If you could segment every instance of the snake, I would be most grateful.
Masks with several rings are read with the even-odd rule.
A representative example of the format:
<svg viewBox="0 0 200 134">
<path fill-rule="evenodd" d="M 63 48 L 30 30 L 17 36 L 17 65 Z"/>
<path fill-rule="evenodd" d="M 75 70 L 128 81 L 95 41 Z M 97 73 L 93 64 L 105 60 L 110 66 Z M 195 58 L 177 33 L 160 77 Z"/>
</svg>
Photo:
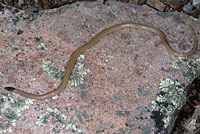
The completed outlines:
<svg viewBox="0 0 200 134">
<path fill-rule="evenodd" d="M 81 54 L 88 49 L 98 42 L 101 39 L 108 34 L 126 27 L 130 27 L 132 28 L 146 30 L 153 33 L 157 34 L 160 38 L 162 43 L 167 50 L 173 54 L 173 55 L 182 57 L 185 56 L 189 56 L 193 54 L 197 48 L 197 39 L 194 31 L 191 26 L 190 28 L 192 29 L 194 44 L 192 48 L 189 52 L 183 53 L 176 52 L 170 45 L 167 41 L 167 40 L 163 31 L 158 28 L 151 26 L 134 22 L 123 22 L 109 27 L 104 29 L 97 34 L 85 44 L 78 48 L 72 53 L 67 65 L 66 70 L 62 79 L 62 80 L 56 89 L 53 90 L 43 94 L 34 94 L 27 92 L 23 91 L 23 90 L 12 87 L 5 87 L 3 88 L 9 92 L 12 92 L 20 95 L 24 97 L 32 99 L 36 99 L 40 100 L 47 99 L 56 95 L 60 94 L 67 86 L 72 70 L 76 63 L 77 59 L 80 55 Z"/>
</svg>

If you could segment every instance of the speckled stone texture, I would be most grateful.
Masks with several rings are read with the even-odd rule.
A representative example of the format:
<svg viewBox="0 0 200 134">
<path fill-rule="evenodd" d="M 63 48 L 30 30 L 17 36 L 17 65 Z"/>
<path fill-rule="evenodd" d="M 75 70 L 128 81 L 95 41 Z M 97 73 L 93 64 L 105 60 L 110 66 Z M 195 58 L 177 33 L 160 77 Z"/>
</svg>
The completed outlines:
<svg viewBox="0 0 200 134">
<path fill-rule="evenodd" d="M 171 66 L 177 57 L 168 52 L 157 35 L 147 31 L 130 28 L 125 28 L 112 33 L 103 38 L 90 49 L 82 54 L 86 56 L 83 61 L 84 68 L 90 70 L 84 78 L 85 82 L 76 87 L 68 85 L 66 89 L 56 99 L 36 100 L 32 103 L 27 104 L 29 108 L 22 111 L 20 115 L 14 116 L 1 111 L 0 131 L 7 130 L 14 134 L 51 134 L 55 133 L 64 134 L 80 133 L 87 134 L 143 134 L 166 133 L 170 131 L 170 126 L 171 122 L 166 125 L 162 125 L 162 119 L 160 119 L 160 126 L 158 120 L 152 119 L 152 112 L 151 101 L 156 100 L 156 94 L 160 92 L 159 85 L 161 81 L 167 78 L 178 81 L 186 86 L 190 83 L 185 80 L 183 73 L 183 69 L 176 70 Z M 132 21 L 156 27 L 162 30 L 166 35 L 168 41 L 174 49 L 180 52 L 185 52 L 190 50 L 193 44 L 193 38 L 190 30 L 187 25 L 191 24 L 200 42 L 200 21 L 183 14 L 175 12 L 170 14 L 158 12 L 146 6 L 140 6 L 115 2 L 106 4 L 96 2 L 92 3 L 77 3 L 57 9 L 43 11 L 38 14 L 32 14 L 1 6 L 0 15 L 0 82 L 1 93 L 7 93 L 2 87 L 12 86 L 28 92 L 37 93 L 41 94 L 55 89 L 59 85 L 59 80 L 53 80 L 43 69 L 44 65 L 47 61 L 51 61 L 51 67 L 55 67 L 54 72 L 63 70 L 73 51 L 91 39 L 96 34 L 105 28 L 121 22 L 125 22 Z M 12 97 L 15 102 L 26 99 L 13 93 Z M 13 117 L 16 123 L 5 126 L 5 121 L 13 120 Z M 199 50 L 189 58 L 199 58 Z M 5 102 L 5 99 L 1 99 L 1 103 Z M 5 94 L 0 95 L 5 98 Z M 13 108 L 11 104 L 8 108 Z"/>
</svg>

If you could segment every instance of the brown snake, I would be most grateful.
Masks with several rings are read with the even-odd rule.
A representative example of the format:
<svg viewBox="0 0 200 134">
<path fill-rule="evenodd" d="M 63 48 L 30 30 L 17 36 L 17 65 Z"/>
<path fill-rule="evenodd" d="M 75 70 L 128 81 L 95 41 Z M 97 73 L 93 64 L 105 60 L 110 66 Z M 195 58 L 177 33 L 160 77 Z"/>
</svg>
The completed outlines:
<svg viewBox="0 0 200 134">
<path fill-rule="evenodd" d="M 120 29 L 126 27 L 130 27 L 142 29 L 150 31 L 160 36 L 162 43 L 166 48 L 168 50 L 173 54 L 177 56 L 188 56 L 193 54 L 197 48 L 197 39 L 194 31 L 191 27 L 192 31 L 194 40 L 194 45 L 190 52 L 184 53 L 178 53 L 174 50 L 172 48 L 168 43 L 165 37 L 165 34 L 159 29 L 151 26 L 143 25 L 145 24 L 140 24 L 133 22 L 124 22 L 126 23 L 122 23 L 115 25 L 114 25 L 103 30 L 92 38 L 89 42 L 80 47 L 74 51 L 68 63 L 67 68 L 64 75 L 62 80 L 58 87 L 54 90 L 51 91 L 44 94 L 40 94 L 40 95 L 29 93 L 13 87 L 7 87 L 3 88 L 6 89 L 8 91 L 13 92 L 25 97 L 35 99 L 44 99 L 49 98 L 53 96 L 57 95 L 63 91 L 66 87 L 68 83 L 69 78 L 73 68 L 79 55 L 88 49 L 96 43 L 102 38 L 106 35 L 112 32 Z"/>
</svg>

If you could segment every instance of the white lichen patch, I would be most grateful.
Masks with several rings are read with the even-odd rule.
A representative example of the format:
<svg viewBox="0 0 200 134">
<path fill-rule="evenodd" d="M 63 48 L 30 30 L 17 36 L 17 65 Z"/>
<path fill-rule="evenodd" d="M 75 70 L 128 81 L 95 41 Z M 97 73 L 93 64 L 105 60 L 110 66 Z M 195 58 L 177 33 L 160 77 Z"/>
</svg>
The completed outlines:
<svg viewBox="0 0 200 134">
<path fill-rule="evenodd" d="M 43 43 L 39 43 L 41 44 L 37 46 L 37 49 L 43 50 L 47 50 L 47 48 L 45 44 Z"/>
<path fill-rule="evenodd" d="M 79 133 L 83 131 L 79 130 L 78 130 L 75 124 L 70 124 L 72 123 L 68 124 L 66 123 L 66 119 L 67 119 L 65 115 L 61 113 L 62 112 L 57 109 L 55 109 L 47 108 L 47 111 L 41 115 L 37 121 L 36 122 L 37 125 L 40 126 L 44 126 L 50 123 L 52 123 L 51 126 L 51 130 L 56 131 L 55 128 L 56 128 L 55 123 L 58 122 L 56 123 L 60 123 L 63 129 L 63 130 L 68 131 L 72 131 L 70 132 L 76 133 L 78 132 Z M 48 121 L 48 120 L 50 116 L 54 116 L 52 117 L 56 118 L 56 122 L 55 121 L 54 122 Z"/>
<path fill-rule="evenodd" d="M 2 96 L 0 100 L 0 121 L 0 133 L 10 132 L 11 134 L 12 130 L 12 126 L 15 126 L 17 121 L 20 117 L 21 110 L 22 111 L 29 109 L 29 105 L 32 104 L 33 104 L 34 100 L 32 99 L 24 99 L 26 100 L 20 99 L 16 101 L 12 98 L 11 94 L 9 94 L 1 93 Z"/>
<path fill-rule="evenodd" d="M 186 70 L 187 71 L 183 72 L 183 75 L 187 81 L 191 83 L 194 79 L 200 75 L 200 58 L 196 59 L 190 59 L 186 57 L 179 57 L 181 58 L 177 58 L 179 59 L 175 61 L 172 66 L 174 69 L 179 69 L 180 66 L 184 63 L 188 64 L 187 65 Z"/>
<path fill-rule="evenodd" d="M 77 131 L 77 128 L 75 124 L 70 124 L 72 123 L 65 125 L 65 128 L 64 129 L 68 131 Z"/>
<path fill-rule="evenodd" d="M 83 56 L 85 55 L 80 55 L 77 60 L 77 62 L 73 69 L 71 74 L 70 77 L 69 81 L 70 85 L 74 86 L 78 86 L 78 85 L 83 83 L 84 79 L 84 76 L 91 71 L 89 69 L 85 69 L 84 66 L 84 64 L 82 62 L 85 57 Z M 54 80 L 57 81 L 55 80 L 61 81 L 63 76 L 65 72 L 65 70 L 64 69 L 60 71 L 54 66 L 52 65 L 52 61 L 48 60 L 49 61 L 43 62 L 43 71 L 47 72 L 50 77 Z"/>
<path fill-rule="evenodd" d="M 54 100 L 58 99 L 58 95 L 56 95 L 51 98 Z"/>
<path fill-rule="evenodd" d="M 152 108 L 154 111 L 158 111 L 164 115 L 163 122 L 167 122 L 170 121 L 171 114 L 173 114 L 174 110 L 180 110 L 183 105 L 185 104 L 186 100 L 186 92 L 184 90 L 185 86 L 176 80 L 173 80 L 169 78 L 163 79 L 160 83 L 159 87 L 162 91 L 157 95 L 157 99 L 150 104 L 152 104 Z"/>
</svg>

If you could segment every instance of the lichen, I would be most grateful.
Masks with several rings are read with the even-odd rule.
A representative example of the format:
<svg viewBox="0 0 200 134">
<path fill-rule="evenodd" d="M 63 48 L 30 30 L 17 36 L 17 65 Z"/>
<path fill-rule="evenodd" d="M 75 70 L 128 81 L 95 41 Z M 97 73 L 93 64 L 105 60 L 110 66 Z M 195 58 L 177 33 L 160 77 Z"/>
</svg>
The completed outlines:
<svg viewBox="0 0 200 134">
<path fill-rule="evenodd" d="M 51 115 L 55 117 L 56 117 L 58 123 L 59 122 L 62 124 L 64 124 L 66 120 L 65 114 L 64 116 L 58 109 L 55 109 L 47 108 L 47 112 L 43 113 L 36 122 L 37 125 L 41 126 L 45 126 L 47 122 L 47 120 Z"/>
<path fill-rule="evenodd" d="M 77 86 L 83 83 L 84 79 L 84 77 L 88 72 L 89 74 L 90 70 L 84 68 L 84 64 L 82 62 L 84 58 L 84 55 L 80 55 L 77 60 L 78 60 L 78 61 L 74 67 L 70 76 L 69 81 L 70 85 L 75 86 Z M 54 80 L 57 81 L 55 80 L 61 81 L 63 76 L 64 76 L 65 71 L 63 68 L 60 72 L 56 67 L 52 65 L 52 61 L 48 60 L 49 61 L 43 62 L 43 71 L 47 72 L 50 77 Z"/>
<path fill-rule="evenodd" d="M 160 115 L 164 115 L 163 119 L 161 120 L 165 123 L 168 123 L 166 122 L 170 121 L 171 114 L 173 114 L 174 110 L 180 110 L 181 107 L 185 104 L 186 100 L 186 93 L 184 89 L 185 89 L 184 85 L 177 81 L 178 80 L 173 80 L 169 78 L 165 78 L 167 79 L 161 80 L 159 87 L 161 90 L 161 92 L 157 94 L 157 98 L 156 100 L 151 102 L 152 106 L 152 108 L 154 111 L 158 111 L 162 114 Z"/>
<path fill-rule="evenodd" d="M 12 52 L 17 51 L 19 51 L 19 46 L 11 46 L 11 48 Z"/>
<path fill-rule="evenodd" d="M 83 83 L 84 81 L 84 76 L 88 74 L 87 73 L 91 72 L 90 71 L 89 69 L 85 69 L 84 66 L 84 64 L 82 62 L 85 57 L 84 55 L 80 55 L 78 58 L 78 64 L 77 62 L 73 69 L 71 74 L 70 79 L 69 81 L 70 85 L 75 86 L 77 86 Z"/>
<path fill-rule="evenodd" d="M 4 49 L 0 49 L 0 53 L 4 53 L 6 51 Z"/>
<path fill-rule="evenodd" d="M 4 73 L 0 72 L 0 80 L 3 79 L 3 74 Z"/>
<path fill-rule="evenodd" d="M 189 17 L 189 18 L 194 21 L 198 21 L 200 20 L 192 16 Z"/>
<path fill-rule="evenodd" d="M 67 117 L 63 114 L 57 109 L 47 108 L 47 111 L 41 115 L 37 121 L 36 122 L 37 125 L 40 126 L 44 126 L 48 124 L 49 122 L 50 124 L 50 120 L 48 123 L 48 119 L 51 115 L 52 116 L 56 118 L 56 122 L 60 123 L 62 126 L 63 130 L 68 131 L 72 131 L 70 132 L 76 133 L 76 132 L 80 134 L 82 133 L 82 131 L 77 129 L 76 125 L 71 123 L 67 124 L 66 121 Z M 55 124 L 55 120 L 51 125 L 51 129 L 55 131 L 56 131 L 55 128 L 56 128 Z"/>
<path fill-rule="evenodd" d="M 22 111 L 29 109 L 29 105 L 32 104 L 33 104 L 34 100 L 30 99 L 20 99 L 16 101 L 13 99 L 11 94 L 1 93 L 2 96 L 0 100 L 0 115 L 1 113 L 0 119 L 4 122 L 0 122 L 0 133 L 4 133 L 7 132 L 11 133 L 12 131 L 11 127 L 16 125 L 16 123 L 20 117 L 21 110 Z"/>
<path fill-rule="evenodd" d="M 52 79 L 55 81 L 61 81 L 65 71 L 63 68 L 60 72 L 59 69 L 52 65 L 53 62 L 50 60 L 46 60 L 48 61 L 44 61 L 43 64 L 43 71 L 47 73 L 51 78 Z"/>
<path fill-rule="evenodd" d="M 1 31 L 3 34 L 4 35 L 9 32 L 6 30 L 1 30 Z"/>
<path fill-rule="evenodd" d="M 196 59 L 192 60 L 194 59 L 190 60 L 190 61 L 187 66 L 187 70 L 186 73 L 183 74 L 186 80 L 189 80 L 187 81 L 192 82 L 194 79 L 200 75 L 200 58 L 198 59 Z"/>
<path fill-rule="evenodd" d="M 51 98 L 54 100 L 58 99 L 58 95 L 56 95 Z"/>
<path fill-rule="evenodd" d="M 156 100 L 151 102 L 152 106 L 152 116 L 151 114 L 152 119 L 154 119 L 157 130 L 156 134 L 162 131 L 166 131 L 162 128 L 166 128 L 170 125 L 168 124 L 171 123 L 175 122 L 175 118 L 172 117 L 174 117 L 176 113 L 174 112 L 180 110 L 185 103 L 186 101 L 186 87 L 181 83 L 177 81 L 179 80 L 173 80 L 169 78 L 166 78 L 160 82 L 159 88 L 163 91 L 157 94 L 157 96 Z M 179 57 L 174 63 L 173 61 L 172 67 L 177 70 L 181 68 L 181 70 L 185 70 L 182 73 L 184 78 L 190 83 L 197 77 L 200 75 L 200 58 L 198 59 L 193 59 L 186 57 Z"/>
<path fill-rule="evenodd" d="M 178 57 L 178 59 L 172 63 L 172 68 L 177 69 L 179 69 L 183 62 L 187 62 L 189 59 L 186 57 Z"/>
<path fill-rule="evenodd" d="M 184 63 L 188 64 L 186 66 L 186 71 L 184 72 L 183 73 L 184 78 L 189 82 L 191 83 L 194 79 L 200 75 L 200 58 L 196 59 L 192 59 L 185 57 L 179 57 L 181 58 L 177 58 L 179 59 L 175 61 L 172 66 L 174 69 L 179 69 L 182 64 Z"/>
<path fill-rule="evenodd" d="M 45 44 L 43 43 L 39 43 L 41 44 L 37 46 L 37 49 L 43 50 L 47 50 L 47 48 Z"/>
</svg>

